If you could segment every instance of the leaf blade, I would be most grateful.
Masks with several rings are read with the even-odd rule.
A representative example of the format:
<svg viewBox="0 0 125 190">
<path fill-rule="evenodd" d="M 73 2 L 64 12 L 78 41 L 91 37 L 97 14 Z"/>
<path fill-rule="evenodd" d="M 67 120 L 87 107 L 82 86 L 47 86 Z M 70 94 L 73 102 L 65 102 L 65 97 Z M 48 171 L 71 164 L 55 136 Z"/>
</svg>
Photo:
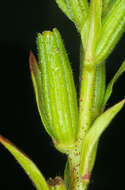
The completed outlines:
<svg viewBox="0 0 125 190">
<path fill-rule="evenodd" d="M 103 63 L 96 66 L 96 75 L 95 79 L 94 92 L 93 108 L 92 109 L 92 120 L 93 120 L 100 114 L 102 106 L 105 93 L 105 89 L 106 77 L 105 67 L 105 63 Z"/>
<path fill-rule="evenodd" d="M 102 16 L 106 14 L 105 13 L 109 10 L 107 9 L 110 9 L 110 7 L 114 0 L 102 0 Z"/>
<path fill-rule="evenodd" d="M 64 181 L 67 189 L 69 189 L 70 185 L 70 171 L 69 160 L 67 160 L 66 163 L 64 171 Z"/>
<path fill-rule="evenodd" d="M 37 190 L 49 190 L 48 186 L 43 176 L 35 164 L 23 153 L 19 150 L 9 141 L 5 138 L 0 135 L 0 142 L 14 157 L 22 167 L 23 168 L 25 172 L 32 181 L 34 184 Z"/>
<path fill-rule="evenodd" d="M 125 73 L 125 62 L 124 60 L 122 64 L 116 73 L 113 78 L 109 83 L 106 90 L 103 102 L 103 106 L 104 108 L 111 95 L 113 88 L 114 85 L 117 80 L 123 73 L 124 71 Z"/>
<path fill-rule="evenodd" d="M 89 163 L 93 150 L 93 149 L 98 141 L 101 135 L 108 126 L 109 124 L 118 112 L 121 110 L 125 103 L 125 99 L 120 102 L 116 104 L 106 111 L 100 116 L 97 118 L 92 126 L 85 137 L 84 140 L 82 148 L 81 159 L 80 173 L 83 178 L 86 174 L 87 172 L 88 174 L 88 168 L 90 173 L 90 163 Z"/>
</svg>

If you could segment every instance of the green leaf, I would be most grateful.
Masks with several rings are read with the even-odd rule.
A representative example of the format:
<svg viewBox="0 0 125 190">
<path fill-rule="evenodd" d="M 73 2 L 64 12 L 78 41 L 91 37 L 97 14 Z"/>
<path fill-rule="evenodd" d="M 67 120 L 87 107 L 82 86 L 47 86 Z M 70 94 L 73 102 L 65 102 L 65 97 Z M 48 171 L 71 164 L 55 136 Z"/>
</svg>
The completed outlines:
<svg viewBox="0 0 125 190">
<path fill-rule="evenodd" d="M 88 12 L 88 4 L 87 0 L 74 0 L 76 1 L 72 0 L 56 0 L 56 2 L 61 10 L 63 11 L 70 20 L 74 22 L 74 23 L 78 29 L 80 31 L 83 25 L 86 20 L 86 19 Z"/>
<path fill-rule="evenodd" d="M 102 20 L 102 27 L 99 41 L 96 47 L 95 62 L 98 64 L 102 63 L 109 55 L 111 53 L 115 46 L 118 42 L 122 35 L 125 30 L 125 0 L 118 0 L 113 2 L 111 7 L 107 14 L 105 16 Z"/>
<path fill-rule="evenodd" d="M 102 0 L 102 16 L 106 14 L 110 8 L 111 4 L 115 1 L 117 0 Z"/>
<path fill-rule="evenodd" d="M 92 126 L 89 130 L 84 139 L 83 145 L 82 147 L 81 158 L 80 173 L 83 179 L 90 171 L 92 167 L 93 163 L 90 163 L 90 159 L 91 161 L 93 154 L 94 148 L 96 152 L 95 146 L 104 131 L 108 126 L 112 120 L 120 110 L 121 110 L 125 103 L 125 99 L 113 106 L 98 117 L 95 121 Z"/>
<path fill-rule="evenodd" d="M 109 83 L 106 90 L 103 102 L 103 106 L 104 108 L 111 95 L 113 88 L 114 85 L 117 80 L 121 75 L 124 71 L 125 73 L 125 62 L 124 60 L 122 64 L 116 73 L 113 78 Z"/>
<path fill-rule="evenodd" d="M 97 154 L 98 144 L 98 140 L 96 144 L 95 142 L 95 144 L 92 151 L 90 159 L 89 169 L 90 173 L 92 172 L 95 162 Z"/>
<path fill-rule="evenodd" d="M 30 179 L 31 179 L 35 186 L 37 190 L 49 190 L 49 188 L 43 176 L 35 164 L 23 153 L 18 149 L 9 141 L 5 138 L 1 136 L 0 137 L 0 143 L 2 143 L 2 144 L 14 157 L 22 167 Z"/>
<path fill-rule="evenodd" d="M 93 101 L 92 116 L 92 120 L 93 120 L 100 114 L 103 102 L 105 91 L 105 85 L 106 79 L 105 81 L 106 76 L 105 67 L 105 63 L 103 63 L 98 65 L 97 64 L 96 71 L 96 75 L 94 87 L 94 97 Z"/>
<path fill-rule="evenodd" d="M 82 46 L 83 50 L 87 49 L 86 48 L 88 38 L 89 26 L 90 22 L 89 24 L 90 20 L 90 15 L 88 15 L 88 16 L 85 23 L 84 24 L 81 30 L 81 31 L 80 35 L 81 33 Z M 83 63 L 83 60 L 82 61 Z"/>
<path fill-rule="evenodd" d="M 70 185 L 70 169 L 69 162 L 68 159 L 65 166 L 64 175 L 64 181 L 67 189 L 69 189 Z"/>
</svg>

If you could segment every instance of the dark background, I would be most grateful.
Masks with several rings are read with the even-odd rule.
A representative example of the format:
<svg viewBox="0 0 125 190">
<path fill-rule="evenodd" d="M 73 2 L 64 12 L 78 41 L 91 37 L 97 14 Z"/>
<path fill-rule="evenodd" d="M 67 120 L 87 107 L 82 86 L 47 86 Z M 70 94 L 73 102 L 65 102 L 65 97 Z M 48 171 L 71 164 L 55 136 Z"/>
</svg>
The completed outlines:
<svg viewBox="0 0 125 190">
<path fill-rule="evenodd" d="M 75 76 L 75 82 L 78 89 L 78 76 L 79 70 L 78 66 L 79 60 L 79 46 L 80 38 L 74 26 L 57 7 L 54 0 L 23 0 L 19 1 L 15 0 L 7 1 L 3 0 L 0 4 L 0 67 L 1 109 L 1 118 L 0 133 L 9 139 L 30 157 L 37 165 L 46 177 L 54 177 L 57 175 L 63 175 L 64 164 L 66 160 L 65 156 L 55 150 L 50 139 L 44 130 L 37 110 L 34 93 L 30 76 L 28 61 L 29 51 L 30 49 L 34 51 L 35 55 L 37 55 L 36 48 L 36 36 L 38 32 L 42 32 L 45 30 L 50 30 L 54 27 L 58 28 L 62 34 L 67 51 L 72 64 L 73 71 Z M 89 189 L 92 190 L 110 190 L 121 189 L 124 184 L 124 174 L 123 170 L 124 160 L 124 126 L 123 119 L 124 121 L 125 110 L 123 109 L 103 135 L 100 141 L 96 163 Z M 30 190 L 35 190 L 32 184 L 21 168 L 9 153 L 0 144 L 0 190 L 21 190 L 25 189 Z M 107 61 L 107 81 L 109 81 L 120 65 L 124 58 L 124 53 L 125 37 L 123 37 Z M 112 96 L 107 106 L 108 107 L 122 99 L 123 99 L 125 92 L 124 83 L 125 79 L 125 75 L 121 76 L 114 88 Z"/>
</svg>

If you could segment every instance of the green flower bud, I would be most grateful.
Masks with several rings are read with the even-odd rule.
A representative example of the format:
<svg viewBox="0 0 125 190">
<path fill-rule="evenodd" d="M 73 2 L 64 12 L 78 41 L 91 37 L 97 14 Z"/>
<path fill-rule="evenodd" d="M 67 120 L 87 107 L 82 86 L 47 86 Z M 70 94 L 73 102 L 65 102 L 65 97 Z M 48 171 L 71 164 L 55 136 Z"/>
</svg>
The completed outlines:
<svg viewBox="0 0 125 190">
<path fill-rule="evenodd" d="M 100 38 L 97 44 L 97 46 L 95 56 L 95 62 L 98 64 L 102 62 L 109 56 L 120 39 L 122 35 L 125 30 L 125 0 L 116 0 L 118 1 L 113 1 L 110 8 L 108 10 L 108 12 L 107 12 L 102 20 L 102 28 L 100 34 Z"/>
<path fill-rule="evenodd" d="M 36 96 L 37 103 L 41 118 L 45 128 L 48 133 L 52 138 L 56 146 L 59 150 L 63 151 L 73 144 L 75 140 L 77 132 L 78 111 L 77 104 L 77 100 L 76 91 L 75 87 L 72 73 L 70 63 L 67 55 L 60 35 L 57 29 L 53 29 L 53 32 L 47 31 L 42 34 L 38 34 L 37 41 L 38 49 L 39 63 L 39 67 L 37 64 L 32 54 L 30 57 L 31 73 Z"/>
<path fill-rule="evenodd" d="M 82 28 L 86 20 L 88 13 L 89 8 L 88 1 L 86 0 L 83 1 L 83 0 L 56 0 L 56 2 L 59 7 L 64 13 L 76 26 L 79 31 L 81 31 Z"/>
</svg>

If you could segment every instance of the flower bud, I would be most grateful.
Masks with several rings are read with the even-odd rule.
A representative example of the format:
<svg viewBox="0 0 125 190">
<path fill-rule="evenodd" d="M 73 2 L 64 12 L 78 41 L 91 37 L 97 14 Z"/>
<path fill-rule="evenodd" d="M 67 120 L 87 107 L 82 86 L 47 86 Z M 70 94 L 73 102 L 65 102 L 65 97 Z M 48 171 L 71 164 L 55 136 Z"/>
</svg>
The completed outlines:
<svg viewBox="0 0 125 190">
<path fill-rule="evenodd" d="M 39 63 L 39 67 L 35 62 L 35 57 L 34 59 L 31 70 L 32 77 L 35 90 L 36 97 L 37 103 L 41 118 L 45 128 L 48 133 L 52 138 L 54 142 L 56 147 L 62 151 L 67 147 L 71 146 L 75 140 L 77 132 L 78 120 L 78 113 L 77 102 L 76 91 L 70 64 L 60 35 L 57 29 L 53 29 L 53 32 L 47 31 L 42 34 L 38 34 L 37 41 L 38 49 Z M 30 63 L 33 60 L 30 58 Z"/>
<path fill-rule="evenodd" d="M 88 14 L 89 6 L 87 0 L 74 0 L 76 1 L 72 0 L 56 0 L 56 2 L 59 7 L 64 13 L 76 26 L 79 31 L 81 31 L 82 28 L 86 20 Z"/>
<path fill-rule="evenodd" d="M 109 8 L 108 12 L 107 12 L 102 20 L 102 27 L 99 41 L 98 42 L 96 49 L 95 60 L 96 63 L 98 64 L 102 62 L 109 56 L 120 39 L 122 35 L 125 30 L 125 1 L 123 0 L 116 0 L 118 1 L 113 1 L 110 8 Z"/>
</svg>

